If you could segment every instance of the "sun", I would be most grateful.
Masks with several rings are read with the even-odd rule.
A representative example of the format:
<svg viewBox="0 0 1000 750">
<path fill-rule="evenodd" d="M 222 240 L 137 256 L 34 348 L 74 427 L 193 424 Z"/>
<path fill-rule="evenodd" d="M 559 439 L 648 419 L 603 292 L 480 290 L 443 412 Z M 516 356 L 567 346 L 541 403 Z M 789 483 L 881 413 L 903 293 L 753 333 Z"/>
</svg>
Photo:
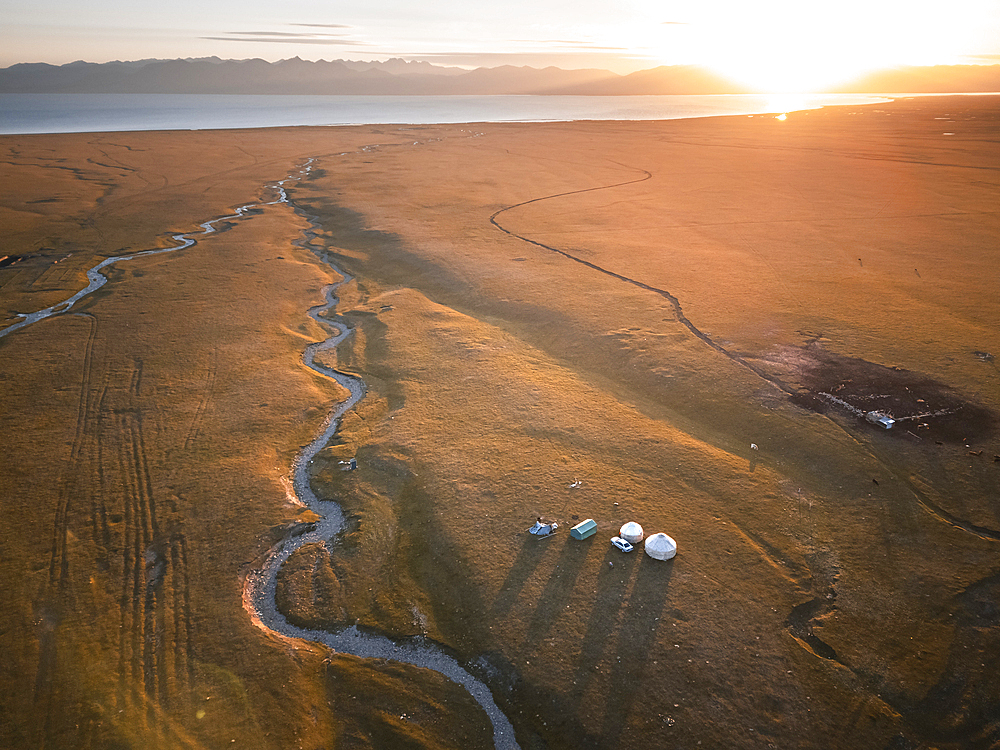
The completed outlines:
<svg viewBox="0 0 1000 750">
<path fill-rule="evenodd" d="M 718 60 L 708 66 L 716 72 L 725 77 L 760 93 L 799 93 L 823 91 L 849 81 L 879 67 L 878 61 L 859 58 L 844 60 L 821 55 L 817 56 L 807 49 L 797 49 L 786 44 L 776 44 L 771 48 L 746 50 L 732 58 Z"/>
<path fill-rule="evenodd" d="M 688 7 L 691 13 L 681 22 L 658 25 L 660 58 L 677 60 L 682 57 L 700 64 L 735 82 L 760 93 L 799 93 L 824 91 L 877 69 L 905 64 L 916 65 L 954 62 L 969 42 L 970 19 L 956 10 L 947 14 L 901 12 L 902 3 L 891 0 L 842 0 L 836 5 L 788 0 L 763 0 L 753 3 L 734 0 L 708 0 Z M 971 0 L 954 0 L 959 7 Z M 925 0 L 910 0 L 918 6 Z"/>
<path fill-rule="evenodd" d="M 758 7 L 758 13 L 742 18 L 743 23 L 719 23 L 707 42 L 709 67 L 736 81 L 765 93 L 821 91 L 881 66 L 890 55 L 891 40 L 871 39 L 871 29 L 858 19 L 853 23 L 839 15 L 832 15 L 819 4 L 798 2 L 793 4 L 777 3 Z"/>
</svg>

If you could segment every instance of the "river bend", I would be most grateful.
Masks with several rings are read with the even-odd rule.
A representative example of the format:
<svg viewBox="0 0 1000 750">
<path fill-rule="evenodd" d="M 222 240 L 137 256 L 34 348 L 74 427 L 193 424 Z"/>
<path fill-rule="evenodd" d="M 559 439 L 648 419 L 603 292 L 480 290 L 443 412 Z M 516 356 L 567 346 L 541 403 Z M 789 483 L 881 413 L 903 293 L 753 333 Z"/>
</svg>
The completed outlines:
<svg viewBox="0 0 1000 750">
<path fill-rule="evenodd" d="M 301 503 L 321 517 L 307 533 L 287 538 L 270 550 L 260 568 L 252 571 L 245 578 L 243 602 L 255 625 L 286 637 L 320 643 L 336 652 L 367 658 L 381 658 L 433 670 L 464 687 L 490 718 L 496 750 L 519 750 L 511 723 L 496 704 L 488 687 L 436 644 L 419 637 L 397 641 L 382 635 L 361 631 L 355 625 L 338 631 L 312 630 L 294 626 L 276 609 L 275 594 L 277 573 L 286 559 L 304 545 L 317 542 L 328 543 L 344 528 L 344 515 L 338 503 L 318 499 L 310 486 L 308 465 L 335 434 L 342 416 L 365 396 L 365 384 L 359 377 L 324 367 L 314 361 L 318 353 L 335 347 L 351 334 L 351 328 L 322 316 L 337 305 L 336 289 L 354 279 L 335 266 L 322 253 L 316 252 L 321 261 L 330 266 L 343 280 L 325 287 L 324 302 L 308 310 L 308 314 L 331 335 L 324 340 L 307 345 L 302 358 L 306 366 L 321 375 L 335 381 L 349 391 L 351 396 L 331 409 L 315 439 L 300 451 L 291 468 L 294 492 Z M 289 203 L 285 186 L 308 176 L 314 160 L 310 158 L 302 167 L 284 179 L 266 187 L 278 193 L 275 200 L 240 206 L 233 213 L 200 223 L 201 231 L 173 234 L 175 245 L 106 258 L 87 271 L 88 285 L 65 300 L 36 312 L 18 314 L 19 320 L 0 331 L 0 338 L 47 318 L 68 312 L 81 299 L 105 285 L 109 281 L 102 271 L 112 264 L 192 247 L 197 238 L 215 233 L 219 224 L 244 217 L 252 210 L 284 203 L 308 220 L 313 228 L 318 226 L 314 219 Z M 306 248 L 309 231 L 296 243 Z"/>
</svg>

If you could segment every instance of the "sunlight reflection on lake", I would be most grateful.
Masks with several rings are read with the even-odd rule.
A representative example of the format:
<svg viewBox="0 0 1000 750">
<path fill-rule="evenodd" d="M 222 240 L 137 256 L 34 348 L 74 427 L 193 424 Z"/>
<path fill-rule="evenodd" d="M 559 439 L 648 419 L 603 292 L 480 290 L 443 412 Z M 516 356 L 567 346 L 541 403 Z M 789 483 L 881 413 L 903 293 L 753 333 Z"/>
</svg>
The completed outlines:
<svg viewBox="0 0 1000 750">
<path fill-rule="evenodd" d="M 842 104 L 863 104 L 887 101 L 883 96 L 854 94 L 746 95 L 579 96 L 366 96 L 82 94 L 0 94 L 0 134 L 98 132 L 382 124 L 420 124 L 597 120 L 657 120 L 783 112 Z"/>
</svg>

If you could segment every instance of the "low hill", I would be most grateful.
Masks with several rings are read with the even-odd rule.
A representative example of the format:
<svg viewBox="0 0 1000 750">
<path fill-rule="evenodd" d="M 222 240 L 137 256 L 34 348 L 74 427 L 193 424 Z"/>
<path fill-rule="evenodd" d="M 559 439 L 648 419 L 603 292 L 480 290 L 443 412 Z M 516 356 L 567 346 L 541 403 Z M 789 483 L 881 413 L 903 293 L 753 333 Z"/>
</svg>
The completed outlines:
<svg viewBox="0 0 1000 750">
<path fill-rule="evenodd" d="M 563 69 L 556 67 L 503 66 L 470 70 L 397 59 L 382 62 L 332 61 L 306 61 L 297 57 L 272 63 L 261 59 L 233 60 L 209 58 L 97 63 L 79 61 L 59 66 L 42 63 L 24 63 L 0 69 L 0 93 L 243 94 L 464 95 L 533 94 L 620 95 L 705 94 L 734 94 L 754 92 L 696 66 L 664 66 L 623 75 L 600 69 Z M 876 72 L 838 88 L 838 93 L 936 93 L 1000 91 L 1000 65 L 982 66 L 969 65 L 901 68 Z"/>
<path fill-rule="evenodd" d="M 967 93 L 1000 92 L 1000 65 L 940 65 L 923 67 L 903 67 L 879 71 L 867 75 L 849 84 L 838 88 L 838 92 L 851 93 L 885 92 L 894 93 Z"/>
</svg>

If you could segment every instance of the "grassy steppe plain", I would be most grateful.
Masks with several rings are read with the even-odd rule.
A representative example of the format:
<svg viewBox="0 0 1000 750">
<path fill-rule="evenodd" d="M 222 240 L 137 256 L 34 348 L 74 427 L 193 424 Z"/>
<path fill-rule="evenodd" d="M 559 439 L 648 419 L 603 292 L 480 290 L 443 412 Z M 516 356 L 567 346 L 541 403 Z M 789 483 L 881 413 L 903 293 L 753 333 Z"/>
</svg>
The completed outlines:
<svg viewBox="0 0 1000 750">
<path fill-rule="evenodd" d="M 290 190 L 293 203 L 317 221 L 308 242 L 354 276 L 337 309 L 357 330 L 335 358 L 371 389 L 314 465 L 319 494 L 342 502 L 352 522 L 336 546 L 303 548 L 288 561 L 279 582 L 279 603 L 294 621 L 318 627 L 357 623 L 396 636 L 423 634 L 449 647 L 489 684 L 525 747 L 993 747 L 1000 743 L 998 435 L 998 210 L 1000 105 L 992 98 L 955 97 L 766 117 L 647 123 L 503 124 L 2 138 L 4 255 L 31 256 L 0 270 L 0 302 L 6 314 L 48 306 L 84 285 L 83 271 L 103 256 L 170 243 L 164 237 L 255 199 L 307 157 L 319 159 L 311 177 Z M 3 528 L 3 744 L 11 746 L 476 747 L 490 742 L 484 715 L 459 689 L 421 670 L 336 656 L 256 631 L 241 606 L 241 577 L 281 534 L 308 519 L 286 496 L 288 465 L 340 394 L 300 365 L 301 347 L 322 335 L 304 314 L 333 274 L 299 243 L 308 222 L 286 206 L 271 206 L 184 251 L 118 264 L 109 283 L 73 311 L 2 338 Z M 627 519 L 676 537 L 681 552 L 672 564 L 618 553 L 606 541 Z M 535 515 L 596 519 L 601 533 L 584 543 L 524 535 Z M 819 392 L 862 408 L 891 408 L 897 417 L 944 411 L 879 432 Z M 336 461 L 357 455 L 360 469 L 343 474 Z"/>
</svg>

